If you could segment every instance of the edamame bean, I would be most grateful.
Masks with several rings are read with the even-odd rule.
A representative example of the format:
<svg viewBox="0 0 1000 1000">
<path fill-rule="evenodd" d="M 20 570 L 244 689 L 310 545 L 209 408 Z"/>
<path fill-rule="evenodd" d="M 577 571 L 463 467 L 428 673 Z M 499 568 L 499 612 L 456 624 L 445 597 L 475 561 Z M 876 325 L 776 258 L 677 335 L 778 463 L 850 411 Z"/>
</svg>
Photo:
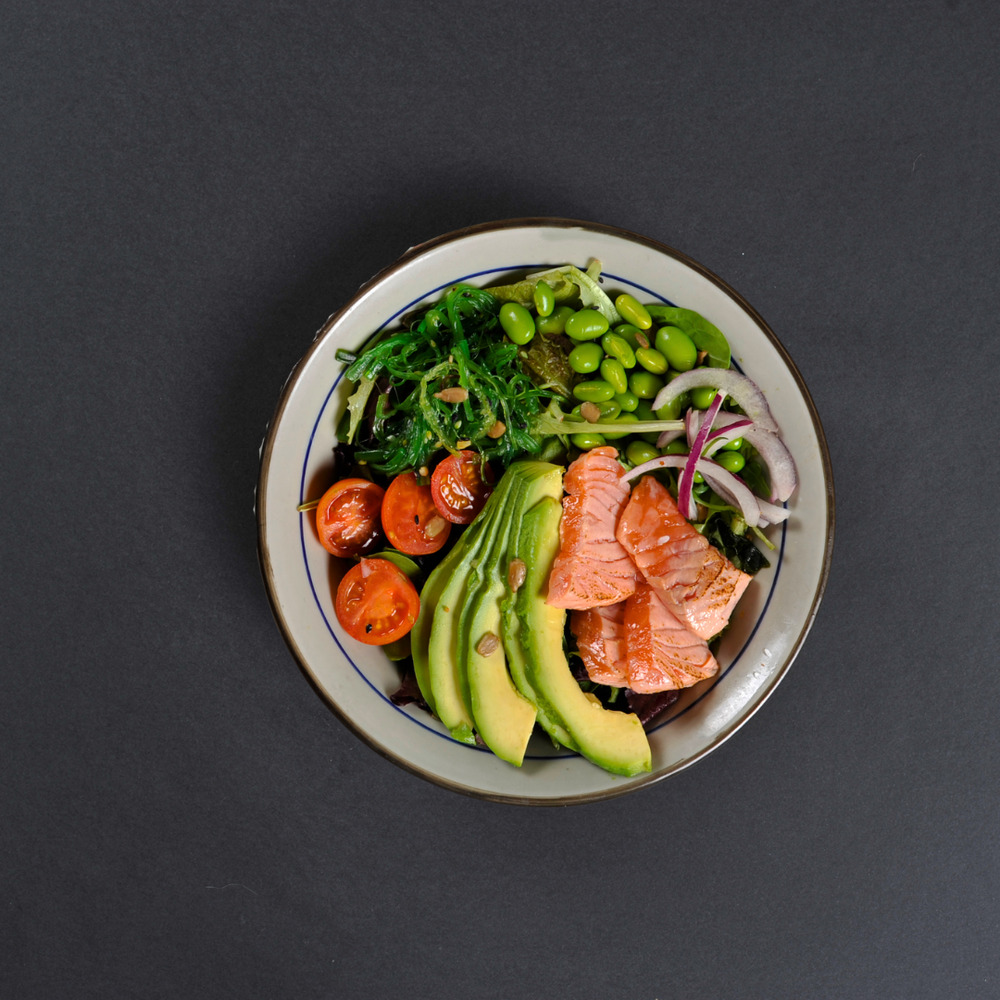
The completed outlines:
<svg viewBox="0 0 1000 1000">
<path fill-rule="evenodd" d="M 605 358 L 600 365 L 600 373 L 604 380 L 611 384 L 616 394 L 628 391 L 628 380 L 625 369 L 619 360 L 612 358 Z"/>
<path fill-rule="evenodd" d="M 608 332 L 601 339 L 601 346 L 606 354 L 620 362 L 624 368 L 629 369 L 635 367 L 636 359 L 633 348 L 625 338 L 614 332 Z"/>
<path fill-rule="evenodd" d="M 737 451 L 728 451 L 724 449 L 720 449 L 714 456 L 714 460 L 729 472 L 734 473 L 740 472 L 745 467 L 745 460 L 742 454 Z"/>
<path fill-rule="evenodd" d="M 593 340 L 598 338 L 608 331 L 609 325 L 608 321 L 599 311 L 588 308 L 584 308 L 577 311 L 565 321 L 565 333 L 573 339 L 578 340 Z"/>
<path fill-rule="evenodd" d="M 667 420 L 674 420 L 678 419 L 690 405 L 690 396 L 687 391 L 676 398 L 671 402 L 666 404 L 655 411 L 656 419 Z"/>
<path fill-rule="evenodd" d="M 649 313 L 644 306 L 630 294 L 625 293 L 618 296 L 615 301 L 616 308 L 622 317 L 630 323 L 642 330 L 649 329 L 652 325 L 652 320 Z"/>
<path fill-rule="evenodd" d="M 670 442 L 662 449 L 662 453 L 666 455 L 687 455 L 689 450 L 687 443 L 682 439 L 678 438 Z"/>
<path fill-rule="evenodd" d="M 578 383 L 573 389 L 573 393 L 576 398 L 582 401 L 589 401 L 598 403 L 611 400 L 615 394 L 615 390 L 611 384 L 603 380 L 589 380 Z"/>
<path fill-rule="evenodd" d="M 544 281 L 541 280 L 537 282 L 533 292 L 533 299 L 538 316 L 543 318 L 549 316 L 553 311 L 555 307 L 555 299 L 553 289 Z"/>
<path fill-rule="evenodd" d="M 653 399 L 665 383 L 663 379 L 654 373 L 644 370 L 635 370 L 629 377 L 629 389 L 641 399 Z"/>
<path fill-rule="evenodd" d="M 623 412 L 634 412 L 639 402 L 638 398 L 634 393 L 627 389 L 625 392 L 617 394 L 614 398 L 621 408 Z"/>
<path fill-rule="evenodd" d="M 742 447 L 744 442 L 742 437 L 734 439 L 722 446 L 722 450 L 733 451 L 739 451 Z"/>
<path fill-rule="evenodd" d="M 580 374 L 588 374 L 595 371 L 600 367 L 604 355 L 600 345 L 588 341 L 575 347 L 568 356 L 568 361 L 572 370 Z"/>
<path fill-rule="evenodd" d="M 664 374 L 668 368 L 668 364 L 666 359 L 662 353 L 655 349 L 650 347 L 644 348 L 641 347 L 635 351 L 636 359 L 640 365 L 648 371 L 658 375 Z"/>
<path fill-rule="evenodd" d="M 634 351 L 638 344 L 636 337 L 641 332 L 635 325 L 624 323 L 615 327 L 612 333 L 617 336 L 621 337 Z"/>
<path fill-rule="evenodd" d="M 539 318 L 536 323 L 537 332 L 545 334 L 561 334 L 565 332 L 565 323 L 568 318 L 574 314 L 572 307 L 563 305 L 558 307 L 548 316 Z"/>
<path fill-rule="evenodd" d="M 526 308 L 518 303 L 508 302 L 501 306 L 499 313 L 499 322 L 507 336 L 512 342 L 518 345 L 524 345 L 530 342 L 536 331 L 534 318 Z"/>
<path fill-rule="evenodd" d="M 709 386 L 707 387 L 700 387 L 690 390 L 691 396 L 691 405 L 695 408 L 701 410 L 706 410 L 712 403 L 717 393 L 715 388 Z"/>
<path fill-rule="evenodd" d="M 659 457 L 661 453 L 652 445 L 643 441 L 633 441 L 627 446 L 625 454 L 629 462 L 634 466 L 640 465 Z"/>
<path fill-rule="evenodd" d="M 602 446 L 606 443 L 604 435 L 593 433 L 577 433 L 570 436 L 571 443 L 580 450 L 588 450 Z"/>
<path fill-rule="evenodd" d="M 694 484 L 702 484 L 705 482 L 704 477 L 701 472 L 695 471 L 692 476 L 692 480 Z"/>
<path fill-rule="evenodd" d="M 671 368 L 679 372 L 683 372 L 693 369 L 697 362 L 697 348 L 690 336 L 679 328 L 671 326 L 665 326 L 658 329 L 655 336 L 655 346 L 658 351 L 665 356 Z"/>
</svg>

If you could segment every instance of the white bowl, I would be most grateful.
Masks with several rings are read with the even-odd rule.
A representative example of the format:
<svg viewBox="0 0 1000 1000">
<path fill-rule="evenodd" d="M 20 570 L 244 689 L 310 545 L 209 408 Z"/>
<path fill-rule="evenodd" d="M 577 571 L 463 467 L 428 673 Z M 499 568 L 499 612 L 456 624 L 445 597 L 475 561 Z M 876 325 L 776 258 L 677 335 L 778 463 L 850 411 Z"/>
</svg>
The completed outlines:
<svg viewBox="0 0 1000 1000">
<path fill-rule="evenodd" d="M 568 804 L 618 795 L 655 782 L 690 765 L 725 741 L 760 707 L 786 673 L 809 631 L 825 588 L 833 539 L 834 503 L 830 461 L 819 418 L 802 379 L 784 348 L 762 318 L 733 290 L 705 268 L 669 247 L 614 227 L 559 219 L 528 219 L 485 224 L 448 234 L 411 250 L 367 284 L 326 323 L 285 384 L 262 449 L 257 498 L 259 559 L 275 618 L 299 665 L 342 720 L 377 751 L 414 773 L 460 792 L 513 803 Z M 397 708 L 388 697 L 399 686 L 399 671 L 380 649 L 358 643 L 345 635 L 334 616 L 329 557 L 317 540 L 310 517 L 297 513 L 297 505 L 318 496 L 328 483 L 335 428 L 349 392 L 334 353 L 341 347 L 357 349 L 370 335 L 459 281 L 485 286 L 504 282 L 513 275 L 571 262 L 585 268 L 594 257 L 602 261 L 605 289 L 630 291 L 643 301 L 663 301 L 697 310 L 727 334 L 736 364 L 762 388 L 798 466 L 800 480 L 786 524 L 773 528 L 771 566 L 753 578 L 717 653 L 721 668 L 718 676 L 687 692 L 650 734 L 653 771 L 633 778 L 610 775 L 577 755 L 555 750 L 545 737 L 535 736 L 520 769 L 481 749 L 455 742 L 437 720 L 416 707 Z"/>
</svg>

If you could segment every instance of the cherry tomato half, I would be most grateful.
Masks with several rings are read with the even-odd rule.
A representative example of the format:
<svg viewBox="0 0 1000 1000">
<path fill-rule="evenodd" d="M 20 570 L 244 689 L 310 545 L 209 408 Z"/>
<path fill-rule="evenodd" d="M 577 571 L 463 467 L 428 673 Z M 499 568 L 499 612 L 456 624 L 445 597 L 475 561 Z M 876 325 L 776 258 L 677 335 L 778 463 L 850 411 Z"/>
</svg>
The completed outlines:
<svg viewBox="0 0 1000 1000">
<path fill-rule="evenodd" d="M 362 558 L 342 579 L 336 592 L 335 611 L 339 622 L 352 638 L 370 645 L 387 645 L 410 632 L 419 612 L 419 596 L 414 585 L 399 568 L 388 560 L 379 558 Z"/>
<path fill-rule="evenodd" d="M 376 484 L 362 478 L 348 478 L 337 482 L 323 495 L 316 510 L 316 521 L 319 538 L 325 549 L 335 556 L 350 558 L 366 554 L 376 545 L 380 536 L 380 511 L 385 491 Z"/>
<path fill-rule="evenodd" d="M 423 555 L 436 552 L 443 547 L 450 533 L 451 524 L 441 516 L 434 503 L 430 486 L 420 484 L 415 473 L 411 471 L 397 475 L 386 490 L 381 512 L 382 525 L 389 542 L 398 550 L 409 555 Z"/>
<path fill-rule="evenodd" d="M 441 515 L 452 523 L 469 524 L 482 508 L 492 491 L 495 477 L 489 464 L 482 465 L 481 457 L 474 451 L 465 450 L 448 456 L 437 465 L 431 479 L 431 490 L 434 503 Z"/>
</svg>

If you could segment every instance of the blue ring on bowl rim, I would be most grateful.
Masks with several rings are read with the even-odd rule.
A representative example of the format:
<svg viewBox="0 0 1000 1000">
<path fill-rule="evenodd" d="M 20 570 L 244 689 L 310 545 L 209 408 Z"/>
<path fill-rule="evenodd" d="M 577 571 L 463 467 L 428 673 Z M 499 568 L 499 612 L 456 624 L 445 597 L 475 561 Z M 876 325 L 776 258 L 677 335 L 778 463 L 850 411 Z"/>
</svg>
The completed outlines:
<svg viewBox="0 0 1000 1000">
<path fill-rule="evenodd" d="M 406 719 L 438 737 L 459 746 L 485 753 L 492 753 L 488 748 L 461 742 L 402 707 L 397 705 L 366 676 L 344 647 L 330 621 L 319 595 L 310 568 L 306 549 L 305 518 L 300 518 L 299 530 L 304 569 L 318 610 L 334 642 L 358 675 L 376 695 Z M 787 534 L 787 521 L 781 523 L 781 536 L 771 584 L 758 617 L 741 648 L 726 667 L 719 672 L 699 695 L 682 708 L 651 728 L 648 732 L 655 732 L 675 721 L 697 705 L 722 682 L 738 663 L 755 636 L 768 609 L 779 578 Z M 552 265 L 532 264 L 492 268 L 471 273 L 444 283 L 426 292 L 398 310 L 375 329 L 372 334 L 379 333 L 404 314 L 451 286 L 487 275 L 524 271 L 536 271 Z M 343 369 L 337 376 L 323 401 L 309 436 L 303 461 L 298 502 L 303 503 L 308 466 L 316 434 L 330 398 L 343 378 Z M 601 276 L 658 299 L 663 304 L 673 306 L 677 304 L 651 289 L 607 271 Z M 570 751 L 541 755 L 526 754 L 525 759 L 546 760 L 580 756 Z M 741 372 L 737 362 L 733 361 L 733 367 Z"/>
</svg>

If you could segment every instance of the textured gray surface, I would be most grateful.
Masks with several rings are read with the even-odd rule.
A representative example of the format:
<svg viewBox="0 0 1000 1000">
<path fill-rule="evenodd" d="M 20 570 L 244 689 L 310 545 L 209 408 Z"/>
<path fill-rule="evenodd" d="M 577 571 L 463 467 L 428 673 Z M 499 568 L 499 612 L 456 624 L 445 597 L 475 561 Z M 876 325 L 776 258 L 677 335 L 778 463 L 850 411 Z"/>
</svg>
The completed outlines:
<svg viewBox="0 0 1000 1000">
<path fill-rule="evenodd" d="M 581 4 L 571 8 L 290 2 L 149 5 L 8 3 L 0 36 L 0 280 L 2 284 L 0 599 L 0 996 L 280 997 L 887 998 L 993 997 L 1000 993 L 998 821 L 996 447 L 999 17 L 987 3 Z M 325 318 L 364 280 L 411 244 L 471 222 L 549 214 L 618 224 L 675 246 L 724 277 L 770 322 L 808 382 L 829 438 L 837 493 L 837 540 L 831 582 L 810 639 L 778 692 L 736 738 L 688 771 L 630 797 L 569 810 L 504 807 L 464 798 L 414 779 L 355 740 L 305 682 L 272 623 L 256 563 L 252 507 L 258 445 L 285 376 Z"/>
</svg>

